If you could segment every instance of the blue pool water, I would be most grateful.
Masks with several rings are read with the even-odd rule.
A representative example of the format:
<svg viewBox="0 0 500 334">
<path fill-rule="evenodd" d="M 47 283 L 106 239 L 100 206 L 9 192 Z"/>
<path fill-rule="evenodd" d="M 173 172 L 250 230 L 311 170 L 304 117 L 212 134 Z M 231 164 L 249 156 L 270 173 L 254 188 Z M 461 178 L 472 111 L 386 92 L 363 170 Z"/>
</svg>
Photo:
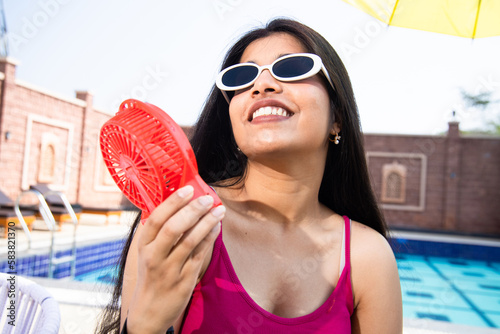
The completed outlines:
<svg viewBox="0 0 500 334">
<path fill-rule="evenodd" d="M 102 268 L 112 265 L 116 263 L 123 249 L 124 240 L 120 239 L 77 247 L 76 252 L 76 276 L 83 275 L 87 273 L 99 271 Z M 48 277 L 49 255 L 46 253 L 38 254 L 21 257 L 16 260 L 16 271 L 18 275 L 38 277 Z M 53 278 L 62 278 L 70 276 L 71 270 L 71 264 L 67 262 L 56 264 L 53 273 Z M 71 249 L 63 249 L 55 252 L 55 259 L 60 258 L 71 254 Z M 0 272 L 9 272 L 9 267 L 8 260 L 0 260 Z"/>
<path fill-rule="evenodd" d="M 403 314 L 405 318 L 421 318 L 445 321 L 458 324 L 496 328 L 500 328 L 500 262 L 484 261 L 405 254 L 397 254 L 397 258 L 403 299 Z"/>
<path fill-rule="evenodd" d="M 118 276 L 118 269 L 116 265 L 108 265 L 108 266 L 89 272 L 75 276 L 75 280 L 84 282 L 95 283 L 114 284 Z"/>
<path fill-rule="evenodd" d="M 403 317 L 408 318 L 430 319 L 466 325 L 495 328 L 500 328 L 500 248 L 468 245 L 428 243 L 422 241 L 406 240 L 401 239 L 392 244 L 395 249 L 399 272 L 403 299 Z M 117 276 L 116 266 L 107 266 L 78 276 L 76 280 L 91 282 L 108 283 L 112 284 Z M 447 257 L 436 256 L 435 254 L 447 254 Z M 456 257 L 450 255 L 460 255 L 460 259 Z M 421 254 L 411 254 L 417 252 Z"/>
</svg>

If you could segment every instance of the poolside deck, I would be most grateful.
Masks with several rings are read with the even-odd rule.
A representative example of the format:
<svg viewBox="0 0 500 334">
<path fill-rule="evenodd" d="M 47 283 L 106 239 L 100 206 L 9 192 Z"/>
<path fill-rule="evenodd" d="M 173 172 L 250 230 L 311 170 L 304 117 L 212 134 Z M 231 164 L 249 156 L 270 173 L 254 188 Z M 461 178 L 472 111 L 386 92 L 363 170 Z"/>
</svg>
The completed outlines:
<svg viewBox="0 0 500 334">
<path fill-rule="evenodd" d="M 93 333 L 97 322 L 97 317 L 110 299 L 110 286 L 79 282 L 68 279 L 55 280 L 44 278 L 30 278 L 46 288 L 55 298 L 59 302 L 62 320 L 59 333 L 66 334 Z M 122 215 L 120 220 L 112 220 L 109 224 L 105 224 L 105 216 L 82 214 L 77 230 L 77 244 L 81 245 L 120 238 L 126 235 L 133 217 L 132 213 L 127 212 Z M 472 334 L 500 334 L 500 330 L 451 324 L 444 322 L 422 319 L 404 319 L 404 334 Z M 27 251 L 27 238 L 22 230 L 17 230 L 16 237 L 18 256 L 44 251 L 50 246 L 51 234 L 48 230 L 35 229 L 32 233 L 32 241 L 31 250 Z M 72 243 L 73 228 L 71 224 L 65 223 L 60 231 L 56 232 L 55 236 L 56 246 Z M 0 239 L 0 258 L 5 258 L 7 251 L 7 239 Z M 487 240 L 468 240 L 482 243 Z M 439 240 L 444 240 L 442 235 L 438 235 Z M 457 237 L 444 236 L 453 240 Z M 39 227 L 44 222 L 37 222 Z M 421 238 L 426 236 L 416 235 L 416 237 Z M 460 237 L 460 241 L 464 241 L 464 237 Z M 406 237 L 412 237 L 406 233 Z"/>
</svg>

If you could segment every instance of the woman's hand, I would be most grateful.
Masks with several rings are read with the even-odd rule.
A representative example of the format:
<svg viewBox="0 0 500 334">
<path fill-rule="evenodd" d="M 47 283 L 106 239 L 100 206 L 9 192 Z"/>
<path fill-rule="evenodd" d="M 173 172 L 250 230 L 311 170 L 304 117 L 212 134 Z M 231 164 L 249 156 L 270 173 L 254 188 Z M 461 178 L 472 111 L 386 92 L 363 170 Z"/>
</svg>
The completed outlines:
<svg viewBox="0 0 500 334">
<path fill-rule="evenodd" d="M 209 254 L 214 242 L 220 231 L 220 222 L 224 215 L 225 209 L 222 205 L 211 210 L 213 198 L 209 196 L 203 196 L 191 201 L 194 189 L 190 186 L 186 186 L 176 192 L 155 209 L 145 223 L 138 238 L 137 279 L 132 297 L 129 302 L 127 328 L 129 333 L 164 333 L 183 313 L 190 299 L 193 290 L 202 272 L 204 260 Z"/>
</svg>

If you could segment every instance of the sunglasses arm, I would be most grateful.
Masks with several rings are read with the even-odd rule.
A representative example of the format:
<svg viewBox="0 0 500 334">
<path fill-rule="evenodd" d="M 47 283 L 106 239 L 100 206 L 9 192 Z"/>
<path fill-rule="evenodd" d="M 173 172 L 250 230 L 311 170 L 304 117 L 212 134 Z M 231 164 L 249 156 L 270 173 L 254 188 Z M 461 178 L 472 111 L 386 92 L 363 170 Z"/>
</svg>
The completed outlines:
<svg viewBox="0 0 500 334">
<path fill-rule="evenodd" d="M 230 100 L 226 92 L 222 90 L 220 90 L 222 93 L 224 97 L 228 104 L 230 104 Z"/>
</svg>

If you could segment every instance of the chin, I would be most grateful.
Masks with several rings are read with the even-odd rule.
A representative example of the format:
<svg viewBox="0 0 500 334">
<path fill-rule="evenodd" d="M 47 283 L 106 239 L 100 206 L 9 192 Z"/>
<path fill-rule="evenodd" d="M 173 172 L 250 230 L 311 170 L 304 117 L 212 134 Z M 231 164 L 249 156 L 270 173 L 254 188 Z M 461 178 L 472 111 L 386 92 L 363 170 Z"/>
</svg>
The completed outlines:
<svg viewBox="0 0 500 334">
<path fill-rule="evenodd" d="M 296 154 L 290 150 L 290 147 L 286 147 L 270 144 L 267 145 L 262 145 L 265 147 L 260 147 L 258 148 L 254 147 L 246 150 L 242 149 L 242 152 L 250 159 L 258 159 L 262 158 L 267 159 L 271 158 L 272 159 L 281 158 L 287 154 Z"/>
</svg>

